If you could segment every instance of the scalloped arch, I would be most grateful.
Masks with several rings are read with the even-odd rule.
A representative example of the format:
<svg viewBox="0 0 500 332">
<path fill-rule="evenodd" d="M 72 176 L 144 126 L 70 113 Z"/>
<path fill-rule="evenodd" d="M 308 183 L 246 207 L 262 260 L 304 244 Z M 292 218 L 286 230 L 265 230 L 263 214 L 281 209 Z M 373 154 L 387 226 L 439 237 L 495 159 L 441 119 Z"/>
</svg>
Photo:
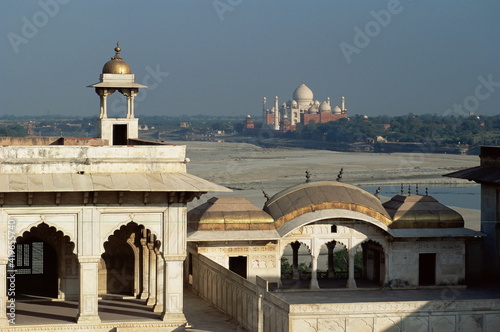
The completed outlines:
<svg viewBox="0 0 500 332">
<path fill-rule="evenodd" d="M 107 234 L 105 238 L 106 240 L 102 242 L 101 247 L 100 245 L 102 255 L 106 250 L 105 245 L 110 242 L 110 238 L 114 236 L 122 239 L 134 249 L 131 243 L 127 240 L 130 238 L 125 236 L 126 233 L 135 233 L 139 230 L 142 232 L 145 228 L 147 231 L 147 237 L 149 238 L 150 234 L 154 236 L 154 241 L 158 249 L 161 248 L 162 243 L 158 239 L 158 235 L 153 232 L 142 224 L 139 224 L 133 221 L 129 221 L 129 222 L 125 224 L 121 224 L 119 228 L 115 229 Z M 139 238 L 135 238 L 135 242 L 139 241 Z"/>
<path fill-rule="evenodd" d="M 298 242 L 302 245 L 303 244 L 308 250 L 310 255 L 312 253 L 311 250 L 310 246 L 306 243 L 302 241 L 295 239 L 296 240 L 284 241 L 284 243 L 287 243 L 283 246 L 281 246 L 280 251 L 280 257 L 282 257 L 284 253 L 285 247 L 291 244 L 291 243 Z"/>
<path fill-rule="evenodd" d="M 76 254 L 76 246 L 74 241 L 72 241 L 71 237 L 67 235 L 62 231 L 57 229 L 56 225 L 51 225 L 51 223 L 46 221 L 39 221 L 30 225 L 21 230 L 16 238 L 16 242 L 18 242 L 24 238 L 28 238 L 36 236 L 41 240 L 49 244 L 55 248 L 59 248 L 61 243 L 66 243 L 66 248 L 70 247 L 71 253 Z"/>
</svg>

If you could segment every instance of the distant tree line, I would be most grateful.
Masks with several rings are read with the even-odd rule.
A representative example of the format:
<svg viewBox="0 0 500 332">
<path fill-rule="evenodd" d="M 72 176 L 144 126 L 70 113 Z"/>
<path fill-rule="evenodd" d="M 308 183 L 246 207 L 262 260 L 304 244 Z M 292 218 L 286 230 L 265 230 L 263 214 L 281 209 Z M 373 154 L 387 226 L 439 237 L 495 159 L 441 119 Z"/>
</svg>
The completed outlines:
<svg viewBox="0 0 500 332">
<path fill-rule="evenodd" d="M 419 115 L 408 114 L 394 117 L 385 116 L 367 117 L 358 115 L 332 122 L 317 124 L 298 125 L 296 131 L 283 133 L 283 137 L 295 139 L 312 140 L 319 140 L 331 142 L 344 143 L 368 142 L 374 140 L 378 137 L 389 142 L 426 142 L 431 141 L 444 144 L 494 145 L 500 143 L 500 115 L 494 116 L 472 116 L 468 117 L 452 116 L 442 116 L 429 114 Z"/>
</svg>

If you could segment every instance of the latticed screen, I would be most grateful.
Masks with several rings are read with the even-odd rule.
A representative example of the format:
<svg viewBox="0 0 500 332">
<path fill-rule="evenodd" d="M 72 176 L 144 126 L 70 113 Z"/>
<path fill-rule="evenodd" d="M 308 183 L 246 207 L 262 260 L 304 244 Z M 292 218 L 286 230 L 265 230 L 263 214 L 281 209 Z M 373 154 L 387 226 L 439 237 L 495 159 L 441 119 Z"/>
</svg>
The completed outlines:
<svg viewBox="0 0 500 332">
<path fill-rule="evenodd" d="M 43 274 L 43 242 L 35 242 L 33 243 L 32 244 L 32 274 Z"/>
<path fill-rule="evenodd" d="M 16 266 L 17 274 L 43 274 L 43 242 L 34 242 L 30 244 L 17 244 L 16 249 Z"/>
</svg>

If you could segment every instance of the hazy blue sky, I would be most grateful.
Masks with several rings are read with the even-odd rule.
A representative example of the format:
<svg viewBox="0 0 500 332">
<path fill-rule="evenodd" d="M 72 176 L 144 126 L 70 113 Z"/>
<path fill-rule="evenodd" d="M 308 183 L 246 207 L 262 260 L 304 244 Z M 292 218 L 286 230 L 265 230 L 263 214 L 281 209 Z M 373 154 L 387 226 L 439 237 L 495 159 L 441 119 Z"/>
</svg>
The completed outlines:
<svg viewBox="0 0 500 332">
<path fill-rule="evenodd" d="M 283 101 L 290 99 L 295 88 L 304 80 L 320 101 L 330 96 L 335 105 L 345 95 L 350 114 L 387 115 L 434 113 L 441 114 L 475 110 L 477 114 L 494 115 L 500 112 L 500 2 L 460 0 L 433 1 L 271 0 L 154 0 L 148 1 L 46 0 L 36 1 L 2 0 L 0 4 L 0 27 L 1 43 L 0 82 L 1 114 L 36 115 L 53 114 L 98 115 L 98 96 L 87 85 L 97 82 L 103 65 L 114 53 L 115 42 L 120 41 L 122 56 L 130 65 L 138 83 L 148 80 L 150 88 L 136 105 L 136 115 L 154 115 L 209 114 L 260 115 L 262 96 L 268 97 L 268 107 L 276 94 Z M 113 98 L 110 113 L 114 116 L 121 100 Z"/>
</svg>

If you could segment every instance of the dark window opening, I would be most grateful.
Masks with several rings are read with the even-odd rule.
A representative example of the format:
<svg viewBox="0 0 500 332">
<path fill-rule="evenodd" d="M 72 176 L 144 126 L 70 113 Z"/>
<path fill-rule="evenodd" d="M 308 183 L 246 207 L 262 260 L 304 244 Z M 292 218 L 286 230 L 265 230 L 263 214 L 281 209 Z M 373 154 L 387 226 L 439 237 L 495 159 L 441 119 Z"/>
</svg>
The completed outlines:
<svg viewBox="0 0 500 332">
<path fill-rule="evenodd" d="M 127 138 L 128 125 L 126 124 L 114 124 L 113 127 L 113 145 L 127 145 Z"/>
<path fill-rule="evenodd" d="M 337 233 L 337 225 L 332 225 L 331 228 L 331 233 Z"/>
<path fill-rule="evenodd" d="M 233 271 L 234 272 L 244 278 L 247 278 L 247 257 L 245 256 L 238 256 L 236 257 L 229 257 L 229 270 Z"/>
<path fill-rule="evenodd" d="M 436 281 L 436 253 L 421 253 L 419 256 L 419 285 L 423 286 L 428 285 L 435 285 Z"/>
</svg>

